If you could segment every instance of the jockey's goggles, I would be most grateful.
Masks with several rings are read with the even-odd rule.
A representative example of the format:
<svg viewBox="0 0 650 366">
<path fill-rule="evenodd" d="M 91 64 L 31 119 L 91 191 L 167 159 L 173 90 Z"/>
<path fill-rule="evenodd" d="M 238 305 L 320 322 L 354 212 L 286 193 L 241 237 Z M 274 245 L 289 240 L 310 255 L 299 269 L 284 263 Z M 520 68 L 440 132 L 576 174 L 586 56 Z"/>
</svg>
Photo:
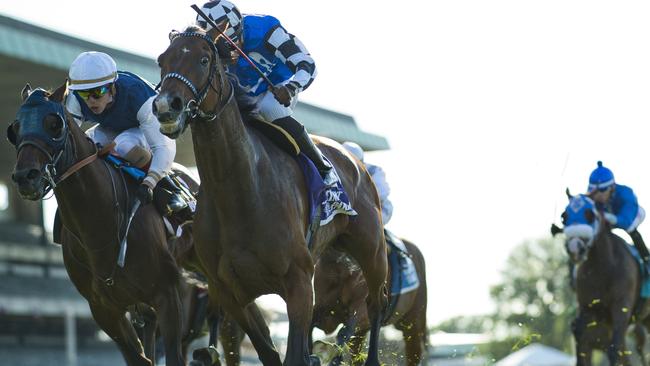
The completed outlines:
<svg viewBox="0 0 650 366">
<path fill-rule="evenodd" d="M 104 85 L 102 86 L 85 90 L 79 90 L 75 92 L 83 99 L 88 100 L 91 96 L 95 99 L 99 99 L 105 95 L 109 90 L 109 85 Z"/>
</svg>

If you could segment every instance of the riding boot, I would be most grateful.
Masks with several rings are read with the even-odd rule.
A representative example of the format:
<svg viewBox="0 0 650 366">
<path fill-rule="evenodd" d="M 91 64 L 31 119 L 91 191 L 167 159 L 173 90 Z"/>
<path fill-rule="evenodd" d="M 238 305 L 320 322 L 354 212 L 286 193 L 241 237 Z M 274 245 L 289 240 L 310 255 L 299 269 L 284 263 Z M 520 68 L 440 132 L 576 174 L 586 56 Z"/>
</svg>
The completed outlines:
<svg viewBox="0 0 650 366">
<path fill-rule="evenodd" d="M 314 163 L 322 177 L 325 178 L 333 167 L 326 161 L 324 159 L 321 152 L 312 141 L 303 125 L 301 124 L 291 116 L 287 116 L 273 121 L 273 123 L 279 126 L 289 133 L 293 137 L 301 151 Z"/>
<path fill-rule="evenodd" d="M 629 234 L 633 241 L 634 245 L 642 259 L 644 264 L 646 274 L 650 274 L 650 254 L 648 250 L 640 233 L 636 229 Z"/>
<path fill-rule="evenodd" d="M 181 194 L 181 190 L 180 189 L 169 176 L 164 176 L 158 183 L 154 189 L 154 200 L 163 213 L 167 216 L 177 213 L 189 207 L 188 204 Z"/>
</svg>

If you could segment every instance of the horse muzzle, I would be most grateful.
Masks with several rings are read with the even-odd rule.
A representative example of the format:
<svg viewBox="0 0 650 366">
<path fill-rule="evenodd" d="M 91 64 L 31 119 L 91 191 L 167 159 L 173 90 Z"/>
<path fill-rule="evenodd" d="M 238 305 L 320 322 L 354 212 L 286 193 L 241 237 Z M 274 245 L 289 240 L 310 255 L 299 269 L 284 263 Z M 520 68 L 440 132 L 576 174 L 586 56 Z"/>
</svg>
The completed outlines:
<svg viewBox="0 0 650 366">
<path fill-rule="evenodd" d="M 35 201 L 42 198 L 44 189 L 42 172 L 37 169 L 30 168 L 29 169 L 16 170 L 12 175 L 12 180 L 17 187 L 21 198 Z"/>
<path fill-rule="evenodd" d="M 181 98 L 177 96 L 173 97 L 168 94 L 161 94 L 153 100 L 152 111 L 157 118 L 160 124 L 160 132 L 165 135 L 173 139 L 177 138 L 184 131 L 188 115 L 188 112 L 184 108 Z"/>
</svg>

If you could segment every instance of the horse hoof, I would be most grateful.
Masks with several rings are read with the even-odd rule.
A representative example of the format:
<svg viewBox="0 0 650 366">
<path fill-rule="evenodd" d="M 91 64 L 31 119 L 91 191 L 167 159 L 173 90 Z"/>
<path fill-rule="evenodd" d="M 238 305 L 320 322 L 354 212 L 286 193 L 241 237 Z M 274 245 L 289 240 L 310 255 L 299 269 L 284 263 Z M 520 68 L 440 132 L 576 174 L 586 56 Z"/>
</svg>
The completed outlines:
<svg viewBox="0 0 650 366">
<path fill-rule="evenodd" d="M 310 355 L 309 358 L 309 366 L 321 366 L 321 364 L 320 360 L 317 356 L 313 355 Z"/>
<path fill-rule="evenodd" d="M 202 348 L 194 350 L 192 356 L 193 360 L 188 364 L 191 366 L 221 366 L 219 359 L 219 355 L 215 347 L 209 347 L 207 348 Z"/>
</svg>

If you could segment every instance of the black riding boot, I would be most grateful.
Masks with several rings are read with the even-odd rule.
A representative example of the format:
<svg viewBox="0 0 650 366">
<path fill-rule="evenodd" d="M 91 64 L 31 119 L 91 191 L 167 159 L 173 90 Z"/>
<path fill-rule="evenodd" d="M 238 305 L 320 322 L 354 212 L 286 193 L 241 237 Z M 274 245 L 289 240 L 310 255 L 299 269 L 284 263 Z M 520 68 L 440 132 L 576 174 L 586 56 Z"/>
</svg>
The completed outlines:
<svg viewBox="0 0 650 366">
<path fill-rule="evenodd" d="M 636 229 L 629 234 L 633 241 L 635 247 L 643 260 L 645 269 L 646 270 L 646 274 L 650 273 L 650 254 L 648 250 L 640 233 Z"/>
<path fill-rule="evenodd" d="M 157 184 L 154 190 L 154 200 L 165 216 L 169 216 L 188 208 L 188 204 L 181 194 L 180 189 L 169 176 L 164 176 Z"/>
<path fill-rule="evenodd" d="M 292 117 L 288 116 L 273 121 L 273 123 L 279 126 L 289 133 L 294 138 L 300 149 L 316 166 L 322 177 L 325 178 L 331 170 L 332 166 L 324 160 L 321 152 L 312 141 L 303 125 Z"/>
</svg>

